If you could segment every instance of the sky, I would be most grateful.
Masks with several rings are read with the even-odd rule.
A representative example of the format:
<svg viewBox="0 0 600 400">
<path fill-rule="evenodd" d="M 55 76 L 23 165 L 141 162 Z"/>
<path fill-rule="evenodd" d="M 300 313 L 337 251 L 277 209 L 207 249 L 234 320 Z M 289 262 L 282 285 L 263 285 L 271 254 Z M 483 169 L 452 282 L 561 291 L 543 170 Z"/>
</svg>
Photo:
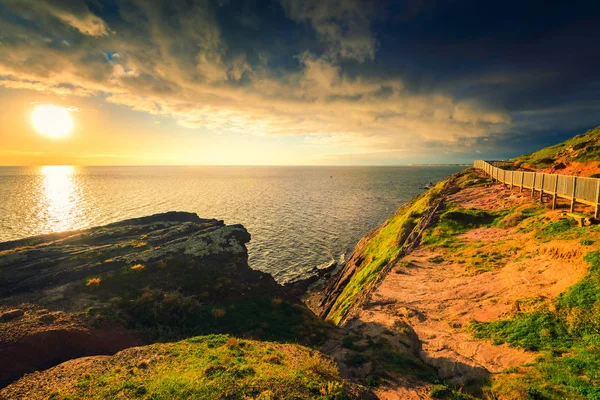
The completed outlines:
<svg viewBox="0 0 600 400">
<path fill-rule="evenodd" d="M 470 163 L 474 159 L 502 159 L 530 152 L 600 126 L 600 2 L 594 1 L 313 0 L 0 0 L 0 165 L 76 164 L 81 165 L 388 165 L 422 163 Z M 75 125 L 65 138 L 49 138 L 32 125 L 32 111 L 47 103 L 67 110 Z"/>
</svg>

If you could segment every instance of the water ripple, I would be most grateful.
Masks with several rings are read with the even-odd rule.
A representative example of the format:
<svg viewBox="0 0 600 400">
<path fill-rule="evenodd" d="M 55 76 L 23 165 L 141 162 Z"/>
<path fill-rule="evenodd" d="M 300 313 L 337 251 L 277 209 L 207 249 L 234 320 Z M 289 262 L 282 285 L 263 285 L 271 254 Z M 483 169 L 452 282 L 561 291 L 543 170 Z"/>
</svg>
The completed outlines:
<svg viewBox="0 0 600 400">
<path fill-rule="evenodd" d="M 422 191 L 421 186 L 430 181 L 437 181 L 461 168 L 459 167 L 0 167 L 0 241 L 12 240 L 42 233 L 83 228 L 149 214 L 174 210 L 195 212 L 202 217 L 223 219 L 227 224 L 242 223 L 250 232 L 253 238 L 249 245 L 249 261 L 251 267 L 272 273 L 280 281 L 295 279 L 311 269 L 343 258 L 363 235 L 386 219 L 397 207 Z"/>
</svg>

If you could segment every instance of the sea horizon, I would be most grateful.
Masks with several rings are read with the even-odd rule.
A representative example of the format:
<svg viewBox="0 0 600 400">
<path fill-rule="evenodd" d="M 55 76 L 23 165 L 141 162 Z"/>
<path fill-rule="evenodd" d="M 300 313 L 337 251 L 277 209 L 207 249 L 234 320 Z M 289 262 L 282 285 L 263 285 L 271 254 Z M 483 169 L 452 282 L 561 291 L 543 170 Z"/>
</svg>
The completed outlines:
<svg viewBox="0 0 600 400">
<path fill-rule="evenodd" d="M 200 217 L 224 220 L 228 224 L 243 224 L 253 236 L 248 248 L 251 267 L 271 274 L 281 282 L 302 278 L 308 272 L 336 262 L 341 263 L 362 236 L 381 223 L 399 207 L 424 190 L 427 184 L 438 181 L 464 167 L 460 166 L 231 166 L 60 166 L 0 166 L 0 197 L 6 199 L 0 207 L 0 242 L 25 238 L 29 236 L 98 226 L 129 218 L 169 211 L 196 212 Z"/>
</svg>

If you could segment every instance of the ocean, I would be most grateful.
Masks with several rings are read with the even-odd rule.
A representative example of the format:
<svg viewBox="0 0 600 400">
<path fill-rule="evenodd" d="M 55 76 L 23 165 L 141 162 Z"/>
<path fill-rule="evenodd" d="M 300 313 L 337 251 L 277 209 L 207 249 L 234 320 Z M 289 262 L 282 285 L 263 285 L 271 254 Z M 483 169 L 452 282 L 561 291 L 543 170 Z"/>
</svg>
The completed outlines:
<svg viewBox="0 0 600 400">
<path fill-rule="evenodd" d="M 327 265 L 334 261 L 342 262 L 360 238 L 387 219 L 398 207 L 423 191 L 423 186 L 429 182 L 436 182 L 464 168 L 459 166 L 336 167 L 197 166 L 183 167 L 89 167 L 47 166 L 43 167 L 0 167 L 0 242 L 46 233 L 78 229 L 105 224 L 124 219 L 173 210 L 195 212 L 201 217 L 222 219 L 228 224 L 243 224 L 253 237 L 248 246 L 250 267 L 272 274 L 280 283 L 300 278 L 313 268 Z"/>
</svg>

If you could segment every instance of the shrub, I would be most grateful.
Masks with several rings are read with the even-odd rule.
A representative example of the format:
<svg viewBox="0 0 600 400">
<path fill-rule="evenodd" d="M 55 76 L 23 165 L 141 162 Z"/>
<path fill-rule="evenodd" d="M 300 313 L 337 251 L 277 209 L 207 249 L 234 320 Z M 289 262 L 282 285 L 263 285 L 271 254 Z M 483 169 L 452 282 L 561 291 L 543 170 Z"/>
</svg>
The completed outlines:
<svg viewBox="0 0 600 400">
<path fill-rule="evenodd" d="M 221 308 L 215 308 L 211 310 L 211 315 L 215 318 L 222 318 L 225 316 L 226 312 L 226 310 Z"/>
<path fill-rule="evenodd" d="M 510 214 L 505 217 L 501 220 L 500 225 L 506 227 L 504 228 L 509 228 L 514 227 L 519 224 L 519 222 L 523 219 L 524 215 L 521 211 L 517 211 L 515 212 Z"/>
<path fill-rule="evenodd" d="M 542 158 L 538 160 L 537 159 L 536 165 L 539 167 L 547 166 L 553 164 L 555 160 L 551 158 Z"/>
<path fill-rule="evenodd" d="M 427 259 L 427 261 L 428 261 L 435 264 L 439 264 L 444 262 L 444 258 L 442 256 L 438 255 L 433 257 Z"/>
<path fill-rule="evenodd" d="M 592 245 L 594 242 L 594 240 L 588 239 L 581 239 L 580 242 L 581 245 L 586 246 Z"/>
<path fill-rule="evenodd" d="M 443 385 L 434 385 L 431 389 L 429 394 L 431 398 L 436 399 L 442 399 L 447 397 L 451 395 L 453 393 L 452 392 L 447 386 Z"/>
<path fill-rule="evenodd" d="M 272 354 L 265 357 L 265 361 L 268 363 L 273 364 L 282 364 L 282 360 L 281 357 L 275 354 Z"/>
<path fill-rule="evenodd" d="M 279 307 L 283 302 L 283 299 L 279 298 L 272 298 L 271 300 L 271 304 L 275 307 Z"/>
<path fill-rule="evenodd" d="M 97 287 L 99 286 L 101 282 L 101 278 L 99 277 L 95 277 L 93 278 L 89 278 L 87 281 L 86 286 L 91 287 Z"/>
<path fill-rule="evenodd" d="M 227 347 L 231 349 L 237 348 L 240 346 L 240 342 L 237 338 L 233 337 L 231 337 L 227 340 L 226 345 Z"/>
<path fill-rule="evenodd" d="M 365 381 L 366 381 L 367 386 L 371 388 L 379 386 L 381 381 L 379 377 L 373 374 L 371 374 L 367 376 Z"/>
<path fill-rule="evenodd" d="M 149 327 L 155 327 L 156 325 L 182 327 L 193 325 L 195 318 L 199 313 L 201 307 L 198 301 L 192 297 L 183 295 L 178 292 L 165 292 L 160 290 L 145 288 L 138 297 L 130 301 L 127 301 L 122 304 L 123 310 L 130 321 L 130 324 Z"/>
<path fill-rule="evenodd" d="M 335 381 L 332 381 L 328 382 L 326 387 L 322 387 L 319 392 L 328 399 L 333 399 L 342 398 L 340 397 L 344 394 L 343 391 L 343 384 L 340 382 Z"/>
</svg>

